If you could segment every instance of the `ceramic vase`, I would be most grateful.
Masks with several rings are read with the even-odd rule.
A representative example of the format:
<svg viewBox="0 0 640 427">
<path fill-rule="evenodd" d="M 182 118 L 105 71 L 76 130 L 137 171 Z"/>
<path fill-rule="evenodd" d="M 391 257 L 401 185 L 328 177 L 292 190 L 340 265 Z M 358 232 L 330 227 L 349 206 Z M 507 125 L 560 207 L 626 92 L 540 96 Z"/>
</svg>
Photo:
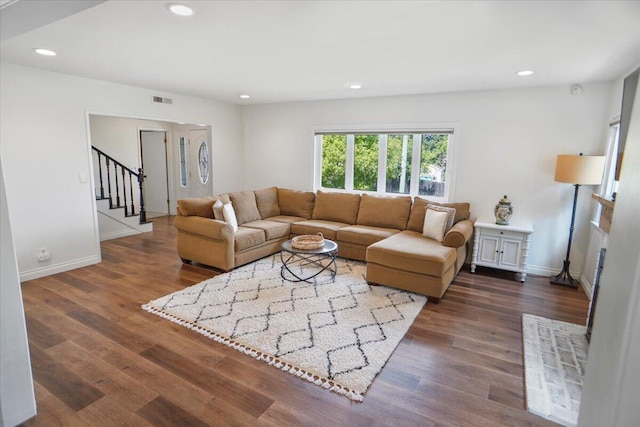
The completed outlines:
<svg viewBox="0 0 640 427">
<path fill-rule="evenodd" d="M 499 200 L 498 204 L 496 204 L 494 209 L 494 213 L 496 220 L 496 224 L 501 225 L 508 225 L 511 218 L 513 212 L 513 208 L 510 201 L 505 194 L 504 197 Z"/>
</svg>

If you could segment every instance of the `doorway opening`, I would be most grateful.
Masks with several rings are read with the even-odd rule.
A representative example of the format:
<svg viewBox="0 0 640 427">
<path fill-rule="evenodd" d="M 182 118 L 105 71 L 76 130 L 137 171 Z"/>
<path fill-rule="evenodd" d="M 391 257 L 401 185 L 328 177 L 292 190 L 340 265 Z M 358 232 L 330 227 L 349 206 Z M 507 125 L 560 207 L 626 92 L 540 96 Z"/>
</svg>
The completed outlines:
<svg viewBox="0 0 640 427">
<path fill-rule="evenodd" d="M 170 215 L 169 167 L 168 151 L 167 146 L 167 132 L 163 130 L 140 130 L 139 133 L 141 166 L 145 177 L 143 194 L 145 202 L 146 212 L 147 219 Z"/>
</svg>

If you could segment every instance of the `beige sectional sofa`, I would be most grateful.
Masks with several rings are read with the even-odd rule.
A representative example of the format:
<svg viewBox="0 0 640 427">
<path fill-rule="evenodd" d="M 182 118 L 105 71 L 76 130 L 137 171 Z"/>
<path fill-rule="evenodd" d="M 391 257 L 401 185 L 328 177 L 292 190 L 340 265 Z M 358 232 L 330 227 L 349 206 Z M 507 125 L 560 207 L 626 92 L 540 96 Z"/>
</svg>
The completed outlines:
<svg viewBox="0 0 640 427">
<path fill-rule="evenodd" d="M 296 235 L 322 233 L 325 238 L 338 242 L 338 256 L 367 262 L 366 281 L 404 289 L 425 295 L 438 302 L 465 261 L 473 226 L 469 218 L 469 203 L 441 204 L 456 209 L 453 227 L 446 234 L 442 242 L 425 237 L 422 233 L 427 204 L 438 204 L 419 197 L 401 196 L 390 197 L 332 192 L 303 192 L 274 187 L 255 191 L 245 191 L 204 198 L 178 200 L 178 215 L 175 220 L 177 231 L 177 252 L 184 262 L 198 262 L 226 271 L 280 251 L 281 243 Z M 213 205 L 219 198 L 222 203 L 232 203 L 239 227 L 235 234 L 231 225 L 224 221 L 214 219 Z"/>
</svg>

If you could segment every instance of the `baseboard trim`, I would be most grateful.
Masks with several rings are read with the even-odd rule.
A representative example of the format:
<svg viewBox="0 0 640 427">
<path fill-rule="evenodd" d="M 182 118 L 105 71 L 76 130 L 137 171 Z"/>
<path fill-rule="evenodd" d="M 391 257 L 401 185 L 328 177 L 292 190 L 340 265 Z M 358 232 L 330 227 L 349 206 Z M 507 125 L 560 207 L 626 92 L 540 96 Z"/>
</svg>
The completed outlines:
<svg viewBox="0 0 640 427">
<path fill-rule="evenodd" d="M 557 269 L 551 269 L 546 267 L 534 266 L 527 266 L 527 273 L 529 274 L 543 276 L 548 276 L 550 277 L 559 274 L 561 270 Z M 578 281 L 582 287 L 588 297 L 591 299 L 592 293 L 592 286 L 583 274 L 579 272 L 571 271 L 572 277 L 577 277 L 580 279 Z"/>
<path fill-rule="evenodd" d="M 580 285 L 581 283 L 583 289 L 590 300 L 592 299 L 593 293 L 593 286 L 589 281 L 583 274 L 580 279 Z"/>
<path fill-rule="evenodd" d="M 82 258 L 67 262 L 30 270 L 24 272 L 20 272 L 20 281 L 24 282 L 51 275 L 71 270 L 95 264 L 102 262 L 100 254 L 88 257 Z"/>
<path fill-rule="evenodd" d="M 121 230 L 109 233 L 100 234 L 100 241 L 104 241 L 133 235 L 142 234 L 142 231 L 132 229 L 129 229 L 125 230 Z"/>
</svg>

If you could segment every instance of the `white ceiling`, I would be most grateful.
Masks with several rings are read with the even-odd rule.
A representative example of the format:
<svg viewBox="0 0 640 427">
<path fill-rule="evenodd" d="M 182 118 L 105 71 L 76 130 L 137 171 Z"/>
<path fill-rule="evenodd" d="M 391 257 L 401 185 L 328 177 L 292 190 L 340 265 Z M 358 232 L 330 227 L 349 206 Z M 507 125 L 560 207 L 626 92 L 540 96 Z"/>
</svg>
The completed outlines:
<svg viewBox="0 0 640 427">
<path fill-rule="evenodd" d="M 2 40 L 0 54 L 3 61 L 173 93 L 244 104 L 524 87 L 604 81 L 618 78 L 640 65 L 640 1 L 247 1 L 186 1 L 196 10 L 192 17 L 179 17 L 167 12 L 165 1 L 128 1 L 106 1 L 64 18 Z M 56 50 L 57 57 L 43 57 L 32 52 L 36 46 Z M 532 77 L 517 77 L 514 72 L 525 69 L 536 70 Z M 0 12 L 5 15 L 24 0 L 7 4 Z M 361 82 L 364 88 L 356 91 L 345 87 L 350 82 Z M 238 99 L 241 92 L 251 94 L 250 100 Z"/>
</svg>

